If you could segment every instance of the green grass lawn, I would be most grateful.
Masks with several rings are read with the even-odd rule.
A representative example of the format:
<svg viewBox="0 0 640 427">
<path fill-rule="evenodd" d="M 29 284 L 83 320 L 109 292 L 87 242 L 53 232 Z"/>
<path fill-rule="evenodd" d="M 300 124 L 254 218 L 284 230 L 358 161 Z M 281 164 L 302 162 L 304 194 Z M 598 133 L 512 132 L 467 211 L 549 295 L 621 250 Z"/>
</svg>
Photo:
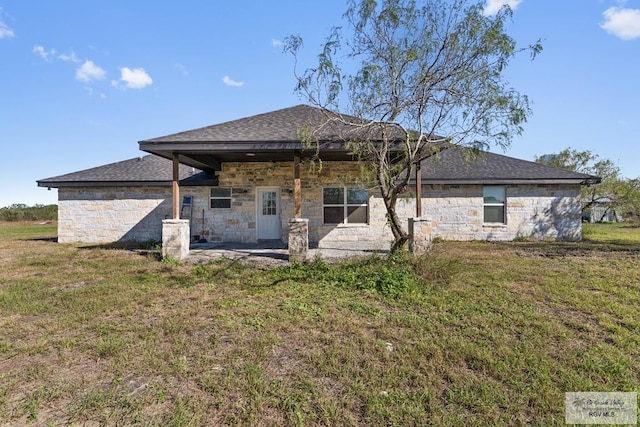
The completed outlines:
<svg viewBox="0 0 640 427">
<path fill-rule="evenodd" d="M 634 243 L 637 243 L 640 233 L 640 224 L 634 223 L 596 223 L 592 224 L 583 224 L 583 231 L 584 239 L 590 241 L 599 241 L 603 242 L 612 241 L 626 241 Z"/>
<path fill-rule="evenodd" d="M 272 269 L 225 260 L 198 266 L 157 261 L 155 257 L 132 251 L 86 248 L 47 241 L 56 231 L 50 226 L 2 226 L 0 232 L 0 425 L 151 425 L 174 426 L 215 425 L 471 425 L 564 425 L 564 393 L 570 391 L 640 391 L 640 228 L 589 225 L 588 241 L 577 243 L 534 243 L 439 242 L 429 256 L 418 259 L 399 257 L 386 261 L 375 257 L 332 265 L 321 262 Z"/>
<path fill-rule="evenodd" d="M 52 239 L 56 237 L 57 231 L 57 223 L 52 221 L 40 223 L 28 222 L 4 222 L 0 221 L 0 243 L 18 240 L 39 239 Z"/>
</svg>

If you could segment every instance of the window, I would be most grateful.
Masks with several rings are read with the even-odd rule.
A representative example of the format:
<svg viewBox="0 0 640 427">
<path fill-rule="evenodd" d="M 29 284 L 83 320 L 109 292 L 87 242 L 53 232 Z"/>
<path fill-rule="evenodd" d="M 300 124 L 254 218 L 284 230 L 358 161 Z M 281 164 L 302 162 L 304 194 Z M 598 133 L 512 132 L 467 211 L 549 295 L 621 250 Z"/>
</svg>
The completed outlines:
<svg viewBox="0 0 640 427">
<path fill-rule="evenodd" d="M 368 219 L 368 197 L 366 189 L 351 187 L 336 187 L 332 188 L 323 188 L 323 206 L 324 224 L 366 224 Z"/>
<path fill-rule="evenodd" d="M 506 223 L 505 210 L 505 188 L 502 186 L 483 186 L 483 197 L 484 223 L 493 223 L 504 224 Z"/>
<path fill-rule="evenodd" d="M 215 209 L 231 209 L 231 188 L 221 188 L 217 187 L 210 189 L 210 208 Z"/>
<path fill-rule="evenodd" d="M 277 191 L 262 191 L 262 216 L 273 216 L 277 215 Z"/>
</svg>

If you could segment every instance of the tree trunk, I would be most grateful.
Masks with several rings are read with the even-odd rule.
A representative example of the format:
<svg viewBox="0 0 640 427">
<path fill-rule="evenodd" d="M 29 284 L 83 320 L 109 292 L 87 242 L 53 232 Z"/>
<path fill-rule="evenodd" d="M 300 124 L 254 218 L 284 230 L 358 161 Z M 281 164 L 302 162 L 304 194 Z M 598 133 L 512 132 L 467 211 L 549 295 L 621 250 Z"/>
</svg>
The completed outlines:
<svg viewBox="0 0 640 427">
<path fill-rule="evenodd" d="M 385 206 L 387 214 L 387 221 L 394 237 L 394 242 L 391 248 L 392 251 L 402 248 L 408 242 L 408 232 L 404 230 L 403 225 L 397 214 L 396 207 L 398 197 L 396 189 L 389 188 L 389 184 L 383 179 L 383 174 L 379 173 L 378 178 L 381 193 Z"/>
<path fill-rule="evenodd" d="M 387 216 L 390 227 L 394 236 L 394 242 L 391 248 L 392 253 L 393 252 L 404 247 L 408 241 L 409 237 L 407 232 L 403 229 L 401 221 L 398 216 L 396 210 L 396 206 L 397 198 L 398 197 L 394 196 L 389 199 L 385 199 L 385 205 L 387 212 Z"/>
<path fill-rule="evenodd" d="M 408 240 L 408 233 L 403 229 L 401 221 L 398 216 L 396 210 L 396 205 L 398 193 L 397 182 L 390 183 L 387 181 L 388 163 L 390 160 L 388 157 L 389 142 L 383 126 L 383 144 L 379 153 L 376 166 L 377 170 L 377 178 L 381 193 L 387 213 L 387 220 L 391 229 L 394 238 L 394 242 L 391 248 L 391 252 L 404 247 Z"/>
</svg>

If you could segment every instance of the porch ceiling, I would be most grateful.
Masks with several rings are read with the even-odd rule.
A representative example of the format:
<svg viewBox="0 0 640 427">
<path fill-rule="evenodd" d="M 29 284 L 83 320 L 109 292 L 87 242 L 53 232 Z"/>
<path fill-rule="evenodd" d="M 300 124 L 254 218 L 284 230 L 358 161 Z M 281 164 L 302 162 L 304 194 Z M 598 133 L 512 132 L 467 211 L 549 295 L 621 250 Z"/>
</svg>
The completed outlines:
<svg viewBox="0 0 640 427">
<path fill-rule="evenodd" d="M 142 150 L 171 160 L 173 153 L 178 153 L 180 163 L 188 165 L 203 170 L 215 171 L 220 170 L 223 162 L 268 162 L 293 161 L 296 153 L 305 159 L 316 154 L 316 149 L 304 149 L 301 142 L 263 143 L 265 142 L 255 143 L 250 142 L 242 143 L 217 143 L 213 144 L 201 143 L 163 143 L 150 141 L 139 143 Z M 345 161 L 354 160 L 355 156 L 345 148 L 343 143 L 322 143 L 319 158 L 324 161 Z"/>
</svg>

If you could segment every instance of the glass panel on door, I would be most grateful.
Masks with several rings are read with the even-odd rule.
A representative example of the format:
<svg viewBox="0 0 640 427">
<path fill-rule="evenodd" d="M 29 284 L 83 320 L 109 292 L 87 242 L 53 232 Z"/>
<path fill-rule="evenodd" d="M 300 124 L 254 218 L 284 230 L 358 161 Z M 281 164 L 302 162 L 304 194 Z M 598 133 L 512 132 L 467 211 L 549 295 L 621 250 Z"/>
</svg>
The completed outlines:
<svg viewBox="0 0 640 427">
<path fill-rule="evenodd" d="M 277 206 L 276 197 L 277 193 L 274 191 L 267 191 L 262 193 L 262 215 L 270 216 L 277 215 Z"/>
</svg>

